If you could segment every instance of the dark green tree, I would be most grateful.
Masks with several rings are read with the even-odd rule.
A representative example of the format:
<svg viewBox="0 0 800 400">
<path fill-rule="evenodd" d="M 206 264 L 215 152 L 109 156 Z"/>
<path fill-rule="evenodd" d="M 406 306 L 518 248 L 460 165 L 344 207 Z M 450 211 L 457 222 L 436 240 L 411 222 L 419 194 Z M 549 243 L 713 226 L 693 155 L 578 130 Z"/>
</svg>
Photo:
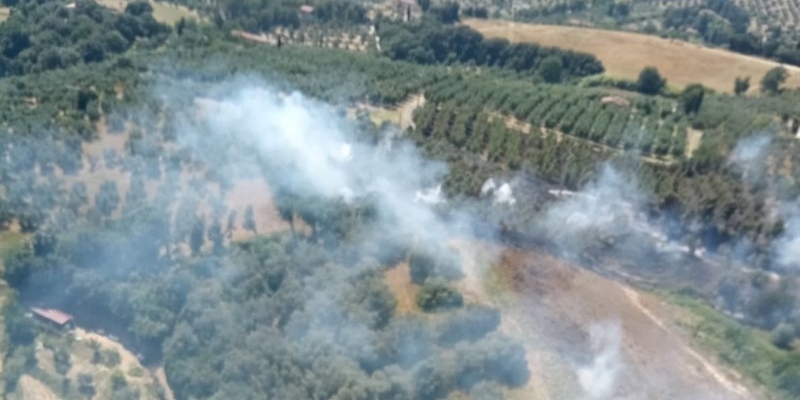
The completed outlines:
<svg viewBox="0 0 800 400">
<path fill-rule="evenodd" d="M 654 67 L 646 67 L 641 72 L 637 81 L 637 90 L 643 94 L 652 95 L 659 94 L 666 85 L 666 80 L 662 78 L 658 70 Z"/>
<path fill-rule="evenodd" d="M 788 77 L 788 71 L 783 66 L 779 66 L 771 69 L 765 74 L 761 81 L 761 91 L 768 94 L 776 94 L 781 91 L 781 87 Z"/>
<path fill-rule="evenodd" d="M 422 309 L 426 311 L 434 311 L 442 309 L 457 308 L 463 306 L 463 297 L 459 292 L 442 279 L 438 278 L 434 278 L 426 281 L 417 294 L 416 299 L 417 305 Z"/>
<path fill-rule="evenodd" d="M 542 61 L 538 68 L 538 73 L 546 83 L 557 83 L 561 81 L 563 65 L 560 57 L 556 56 L 552 56 L 547 58 Z"/>
<path fill-rule="evenodd" d="M 257 228 L 255 220 L 254 211 L 252 205 L 248 205 L 245 211 L 243 225 L 244 229 L 249 230 L 253 232 L 257 232 Z"/>
<path fill-rule="evenodd" d="M 690 114 L 696 114 L 699 110 L 702 104 L 705 92 L 705 88 L 699 84 L 690 84 L 681 92 L 680 99 L 681 105 L 685 113 Z"/>
<path fill-rule="evenodd" d="M 736 77 L 734 85 L 734 92 L 737 96 L 745 93 L 749 90 L 750 84 L 750 77 Z"/>
</svg>

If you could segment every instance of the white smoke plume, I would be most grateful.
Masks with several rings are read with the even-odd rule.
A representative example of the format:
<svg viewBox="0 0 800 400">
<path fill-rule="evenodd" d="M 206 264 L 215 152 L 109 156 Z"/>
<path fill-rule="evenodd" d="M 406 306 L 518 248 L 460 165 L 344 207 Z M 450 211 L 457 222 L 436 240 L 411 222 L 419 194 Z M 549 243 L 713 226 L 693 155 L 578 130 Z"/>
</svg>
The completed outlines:
<svg viewBox="0 0 800 400">
<path fill-rule="evenodd" d="M 800 201 L 796 200 L 784 205 L 780 213 L 784 219 L 784 229 L 782 234 L 773 241 L 772 248 L 773 256 L 776 264 L 781 267 L 796 271 L 800 271 Z"/>
<path fill-rule="evenodd" d="M 619 323 L 605 323 L 591 326 L 589 331 L 591 344 L 594 355 L 592 362 L 578 369 L 577 373 L 579 383 L 587 400 L 611 400 L 616 388 L 617 378 L 623 367 L 621 357 L 621 331 Z"/>
<path fill-rule="evenodd" d="M 597 231 L 607 235 L 616 235 L 628 232 L 636 226 L 646 230 L 652 229 L 642 223 L 641 211 L 644 204 L 644 197 L 637 187 L 635 182 L 628 177 L 624 176 L 610 166 L 603 166 L 598 178 L 586 186 L 584 190 L 556 203 L 549 209 L 544 217 L 544 226 L 555 235 L 571 240 L 588 231 Z M 569 246 L 574 243 L 564 243 Z"/>
<path fill-rule="evenodd" d="M 729 162 L 735 166 L 741 171 L 743 179 L 747 182 L 755 182 L 763 178 L 766 171 L 765 165 L 772 139 L 766 135 L 756 135 L 740 140 L 729 156 Z"/>
<path fill-rule="evenodd" d="M 513 194 L 513 190 L 511 184 L 507 182 L 503 182 L 498 186 L 492 178 L 489 178 L 481 187 L 480 195 L 483 197 L 492 195 L 494 204 L 514 206 L 517 201 Z"/>
</svg>

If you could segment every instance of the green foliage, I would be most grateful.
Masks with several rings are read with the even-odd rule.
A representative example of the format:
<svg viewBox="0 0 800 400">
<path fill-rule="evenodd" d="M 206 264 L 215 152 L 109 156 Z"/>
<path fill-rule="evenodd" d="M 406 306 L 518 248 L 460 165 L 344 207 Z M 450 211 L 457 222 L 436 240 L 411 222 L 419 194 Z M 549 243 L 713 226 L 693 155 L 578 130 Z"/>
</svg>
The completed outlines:
<svg viewBox="0 0 800 400">
<path fill-rule="evenodd" d="M 546 83 L 557 83 L 561 81 L 562 68 L 563 68 L 560 58 L 554 57 L 552 56 L 542 61 L 538 68 L 538 73 Z"/>
<path fill-rule="evenodd" d="M 416 300 L 419 307 L 424 310 L 429 312 L 453 308 L 457 308 L 463 306 L 463 299 L 462 295 L 443 280 L 437 279 L 427 279 L 423 285 L 417 293 Z"/>
<path fill-rule="evenodd" d="M 737 96 L 745 93 L 749 90 L 750 84 L 750 77 L 743 77 L 745 78 L 736 77 L 734 84 L 734 92 Z"/>
<path fill-rule="evenodd" d="M 646 67 L 641 72 L 637 81 L 637 90 L 643 94 L 652 95 L 658 94 L 662 91 L 666 84 L 666 79 L 662 78 L 658 71 L 655 67 Z"/>
<path fill-rule="evenodd" d="M 100 354 L 103 364 L 110 368 L 116 367 L 120 365 L 121 359 L 119 352 L 114 349 L 107 350 L 101 350 Z"/>
<path fill-rule="evenodd" d="M 71 367 L 70 356 L 69 352 L 63 348 L 59 347 L 53 351 L 53 364 L 57 372 L 62 375 L 66 375 L 69 371 Z"/>
<path fill-rule="evenodd" d="M 455 26 L 443 25 L 427 19 L 416 23 L 404 24 L 383 23 L 380 28 L 381 44 L 384 54 L 395 60 L 406 60 L 421 64 L 470 64 L 505 69 L 527 74 L 533 74 L 542 70 L 542 63 L 546 60 L 550 59 L 546 68 L 549 79 L 554 77 L 555 70 L 553 62 L 560 61 L 561 65 L 560 79 L 593 75 L 603 72 L 603 66 L 593 55 L 550 47 L 542 47 L 535 44 L 525 43 L 512 44 L 502 39 L 484 39 L 481 34 L 465 26 Z"/>
<path fill-rule="evenodd" d="M 4 23 L 0 25 L 0 41 L 2 48 L 0 55 L 0 72 L 3 76 L 16 75 L 68 67 L 84 63 L 95 63 L 128 50 L 139 38 L 163 39 L 168 31 L 166 27 L 157 23 L 146 8 L 135 14 L 128 12 L 120 14 L 105 8 L 92 1 L 83 0 L 75 2 L 72 8 L 66 7 L 67 3 L 63 1 L 53 1 L 41 3 L 35 0 L 23 0 L 15 5 L 14 11 Z"/>
<path fill-rule="evenodd" d="M 795 327 L 790 324 L 784 322 L 776 326 L 772 331 L 770 335 L 770 339 L 773 344 L 777 347 L 784 349 L 790 349 L 796 335 Z"/>
<path fill-rule="evenodd" d="M 693 84 L 687 86 L 682 92 L 680 96 L 680 100 L 684 113 L 689 114 L 695 114 L 700 110 L 705 92 L 705 88 L 699 84 Z"/>
<path fill-rule="evenodd" d="M 768 94 L 775 94 L 780 92 L 781 87 L 788 77 L 788 72 L 783 66 L 779 66 L 771 69 L 765 74 L 760 83 L 761 87 L 761 91 Z"/>
<path fill-rule="evenodd" d="M 670 300 L 683 307 L 697 316 L 696 323 L 689 327 L 692 331 L 694 340 L 715 350 L 719 355 L 720 360 L 742 371 L 745 376 L 775 391 L 779 399 L 793 399 L 798 388 L 796 376 L 800 369 L 800 353 L 796 350 L 782 350 L 774 346 L 770 341 L 768 335 L 750 328 L 744 327 L 711 309 L 697 300 L 683 296 L 669 296 Z"/>
</svg>

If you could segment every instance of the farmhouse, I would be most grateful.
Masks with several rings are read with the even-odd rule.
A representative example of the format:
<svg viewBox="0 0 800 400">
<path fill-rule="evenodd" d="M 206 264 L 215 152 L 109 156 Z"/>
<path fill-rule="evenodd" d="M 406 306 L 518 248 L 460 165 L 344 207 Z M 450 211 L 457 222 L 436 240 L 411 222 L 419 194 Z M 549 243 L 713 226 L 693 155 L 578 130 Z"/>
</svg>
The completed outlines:
<svg viewBox="0 0 800 400">
<path fill-rule="evenodd" d="M 59 330 L 68 330 L 74 328 L 73 318 L 72 316 L 59 310 L 33 307 L 31 311 L 34 317 L 45 324 Z"/>
</svg>

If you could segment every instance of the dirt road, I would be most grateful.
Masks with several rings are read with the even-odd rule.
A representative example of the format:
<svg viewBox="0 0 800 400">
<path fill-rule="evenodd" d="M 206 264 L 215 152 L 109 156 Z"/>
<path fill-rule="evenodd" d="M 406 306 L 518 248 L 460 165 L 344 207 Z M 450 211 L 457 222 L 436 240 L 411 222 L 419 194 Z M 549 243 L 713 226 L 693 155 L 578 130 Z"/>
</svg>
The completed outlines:
<svg viewBox="0 0 800 400">
<path fill-rule="evenodd" d="M 495 245 L 463 241 L 457 247 L 462 250 L 466 278 L 462 282 L 467 297 L 491 303 L 503 309 L 503 331 L 520 339 L 525 345 L 532 376 L 525 394 L 518 397 L 539 399 L 582 398 L 601 392 L 608 396 L 602 398 L 664 400 L 699 398 L 710 400 L 752 400 L 758 397 L 736 381 L 736 375 L 713 362 L 712 358 L 693 348 L 675 325 L 668 311 L 657 298 L 542 253 L 520 250 L 509 250 Z M 609 350 L 593 342 L 598 331 L 601 337 L 618 330 L 618 349 Z M 482 286 L 488 273 L 493 277 L 491 291 Z M 597 375 L 596 379 L 584 379 L 578 375 Z M 486 262 L 492 265 L 490 274 Z"/>
<path fill-rule="evenodd" d="M 60 400 L 58 396 L 49 388 L 41 382 L 28 375 L 22 375 L 19 380 L 18 385 L 22 400 Z"/>
</svg>

